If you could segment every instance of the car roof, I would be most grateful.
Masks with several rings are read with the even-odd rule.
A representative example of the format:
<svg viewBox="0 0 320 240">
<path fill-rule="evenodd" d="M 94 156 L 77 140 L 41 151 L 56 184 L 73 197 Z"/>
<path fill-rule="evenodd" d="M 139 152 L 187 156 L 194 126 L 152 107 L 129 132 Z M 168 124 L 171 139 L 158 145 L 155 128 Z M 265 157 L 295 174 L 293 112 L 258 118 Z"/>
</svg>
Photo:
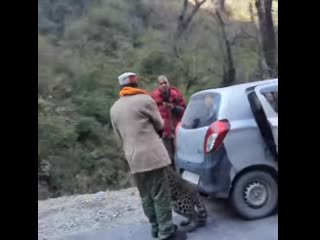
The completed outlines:
<svg viewBox="0 0 320 240">
<path fill-rule="evenodd" d="M 270 79 L 258 81 L 245 83 L 239 84 L 234 85 L 226 87 L 216 88 L 208 89 L 197 92 L 192 95 L 193 96 L 200 94 L 205 93 L 213 92 L 218 93 L 222 95 L 228 94 L 229 93 L 234 91 L 232 90 L 238 90 L 245 89 L 256 86 L 270 83 L 274 83 L 278 82 L 278 78 L 274 78 L 276 79 Z"/>
<path fill-rule="evenodd" d="M 244 94 L 248 88 L 271 83 L 277 83 L 279 79 L 271 79 L 259 81 L 244 83 L 230 86 L 226 87 L 217 88 L 204 90 L 197 92 L 192 95 L 190 101 L 194 97 L 201 94 L 209 93 L 213 93 L 218 94 L 222 96 L 219 109 L 219 118 L 227 118 L 230 120 L 236 120 L 253 118 L 252 112 L 246 94 Z"/>
</svg>

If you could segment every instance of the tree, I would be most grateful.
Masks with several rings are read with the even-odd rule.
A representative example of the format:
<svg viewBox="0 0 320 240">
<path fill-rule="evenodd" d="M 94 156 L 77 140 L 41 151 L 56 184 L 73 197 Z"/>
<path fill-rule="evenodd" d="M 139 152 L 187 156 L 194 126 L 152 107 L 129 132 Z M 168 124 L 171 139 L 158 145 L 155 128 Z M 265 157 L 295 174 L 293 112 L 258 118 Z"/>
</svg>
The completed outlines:
<svg viewBox="0 0 320 240">
<path fill-rule="evenodd" d="M 221 10 L 216 8 L 215 15 L 221 29 L 222 35 L 222 40 L 224 44 L 225 49 L 224 53 L 223 68 L 222 82 L 222 86 L 228 86 L 232 84 L 235 80 L 236 74 L 236 70 L 234 64 L 234 59 L 233 59 L 231 42 L 228 38 L 225 26 L 225 23 L 222 17 L 220 12 Z"/>
<path fill-rule="evenodd" d="M 257 76 L 259 79 L 263 79 L 264 77 L 263 59 L 263 54 L 261 50 L 259 36 L 259 30 L 255 27 L 255 36 L 252 38 L 255 40 L 258 58 L 258 63 Z M 251 23 L 254 25 L 252 26 L 256 26 L 254 16 L 253 6 L 251 2 L 250 1 L 249 6 L 250 17 Z"/>
<path fill-rule="evenodd" d="M 214 2 L 215 8 L 220 10 L 221 12 L 225 12 L 225 0 L 218 0 Z"/>
<path fill-rule="evenodd" d="M 278 77 L 277 51 L 276 40 L 272 15 L 272 0 L 255 0 L 255 5 L 257 10 L 259 23 L 260 33 L 262 41 L 262 48 L 265 60 L 267 67 L 269 77 Z"/>
<path fill-rule="evenodd" d="M 183 58 L 181 53 L 182 49 L 178 49 L 178 45 L 179 41 L 190 25 L 194 17 L 200 8 L 206 1 L 207 0 L 197 1 L 199 0 L 194 0 L 194 4 L 191 8 L 188 0 L 184 0 L 183 3 L 183 7 L 180 14 L 179 14 L 176 31 L 174 37 L 173 48 L 175 57 L 182 63 L 183 68 L 182 70 L 186 79 L 186 90 L 188 91 L 191 87 L 192 85 L 196 83 L 198 78 L 196 75 L 192 75 L 190 71 L 190 64 L 187 63 Z"/>
<path fill-rule="evenodd" d="M 212 69 L 209 71 L 222 79 L 222 86 L 226 86 L 230 85 L 235 82 L 236 76 L 236 70 L 234 65 L 234 61 L 232 51 L 232 46 L 235 41 L 229 39 L 226 29 L 226 25 L 223 16 L 227 14 L 225 14 L 224 1 L 218 0 L 212 0 L 213 4 L 215 7 L 213 16 L 215 17 L 220 27 L 221 31 L 221 38 L 217 41 L 221 41 L 221 51 L 222 59 L 221 64 L 222 70 L 222 74 L 218 73 Z M 176 57 L 180 60 L 184 67 L 183 68 L 184 75 L 186 76 L 186 90 L 188 91 L 193 85 L 197 83 L 199 79 L 197 75 L 192 74 L 190 70 L 191 68 L 190 64 L 185 61 L 182 56 L 182 48 L 178 49 L 177 45 L 180 39 L 186 31 L 192 20 L 199 9 L 206 1 L 195 1 L 195 4 L 191 10 L 189 6 L 188 0 L 184 0 L 183 7 L 178 19 L 178 23 L 174 41 L 174 52 Z M 212 56 L 213 59 L 215 56 Z"/>
<path fill-rule="evenodd" d="M 187 29 L 191 22 L 193 18 L 200 8 L 206 1 L 207 0 L 197 1 L 199 0 L 194 0 L 194 5 L 192 8 L 190 13 L 188 15 L 189 4 L 190 6 L 190 4 L 188 0 L 184 0 L 183 7 L 181 12 L 178 18 L 178 22 L 176 34 L 175 38 L 178 39 L 180 38 Z"/>
</svg>

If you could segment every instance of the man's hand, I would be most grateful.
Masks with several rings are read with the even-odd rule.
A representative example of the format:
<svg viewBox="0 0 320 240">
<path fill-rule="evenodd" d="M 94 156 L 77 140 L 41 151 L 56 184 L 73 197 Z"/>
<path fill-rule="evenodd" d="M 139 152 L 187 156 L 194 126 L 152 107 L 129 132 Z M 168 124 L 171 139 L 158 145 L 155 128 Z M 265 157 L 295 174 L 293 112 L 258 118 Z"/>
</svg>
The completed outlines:
<svg viewBox="0 0 320 240">
<path fill-rule="evenodd" d="M 171 103 L 163 102 L 164 106 L 168 108 L 173 109 L 174 108 L 174 104 Z"/>
<path fill-rule="evenodd" d="M 160 138 L 164 137 L 163 136 L 163 129 L 160 129 L 162 130 L 156 131 Z"/>
</svg>

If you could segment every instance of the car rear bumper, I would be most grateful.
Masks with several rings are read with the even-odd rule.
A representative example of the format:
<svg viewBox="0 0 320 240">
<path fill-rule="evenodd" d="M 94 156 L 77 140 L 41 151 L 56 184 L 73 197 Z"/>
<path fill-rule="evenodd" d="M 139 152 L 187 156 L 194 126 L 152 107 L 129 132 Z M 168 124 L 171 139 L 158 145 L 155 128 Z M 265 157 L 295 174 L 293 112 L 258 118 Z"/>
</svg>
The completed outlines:
<svg viewBox="0 0 320 240">
<path fill-rule="evenodd" d="M 229 194 L 229 190 L 231 185 L 230 173 L 231 169 L 231 164 L 227 156 L 224 146 L 221 146 L 218 151 L 205 154 L 204 160 L 202 163 L 198 164 L 187 162 L 181 159 L 176 159 L 176 167 L 180 172 L 187 171 L 194 173 L 200 176 L 198 185 L 199 191 L 210 196 L 221 198 L 227 198 Z"/>
</svg>

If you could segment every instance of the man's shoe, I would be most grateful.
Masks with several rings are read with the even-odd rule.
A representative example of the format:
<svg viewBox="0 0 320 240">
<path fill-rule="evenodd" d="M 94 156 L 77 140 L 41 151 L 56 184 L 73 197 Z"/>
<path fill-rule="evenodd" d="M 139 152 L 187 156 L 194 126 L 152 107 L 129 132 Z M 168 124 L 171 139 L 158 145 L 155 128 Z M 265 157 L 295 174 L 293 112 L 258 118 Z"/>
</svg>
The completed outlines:
<svg viewBox="0 0 320 240">
<path fill-rule="evenodd" d="M 156 231 L 152 231 L 152 237 L 154 238 L 158 238 L 158 232 Z M 178 227 L 175 223 L 174 226 L 174 233 L 173 233 L 174 235 L 177 231 Z"/>
<path fill-rule="evenodd" d="M 162 240 L 186 240 L 187 238 L 186 233 L 182 231 L 178 230 L 177 231 L 177 227 L 175 224 L 175 232 L 173 233 L 168 237 Z"/>
<path fill-rule="evenodd" d="M 164 240 L 186 240 L 187 238 L 186 233 L 179 230 L 177 231 L 167 238 L 163 239 Z"/>
</svg>

